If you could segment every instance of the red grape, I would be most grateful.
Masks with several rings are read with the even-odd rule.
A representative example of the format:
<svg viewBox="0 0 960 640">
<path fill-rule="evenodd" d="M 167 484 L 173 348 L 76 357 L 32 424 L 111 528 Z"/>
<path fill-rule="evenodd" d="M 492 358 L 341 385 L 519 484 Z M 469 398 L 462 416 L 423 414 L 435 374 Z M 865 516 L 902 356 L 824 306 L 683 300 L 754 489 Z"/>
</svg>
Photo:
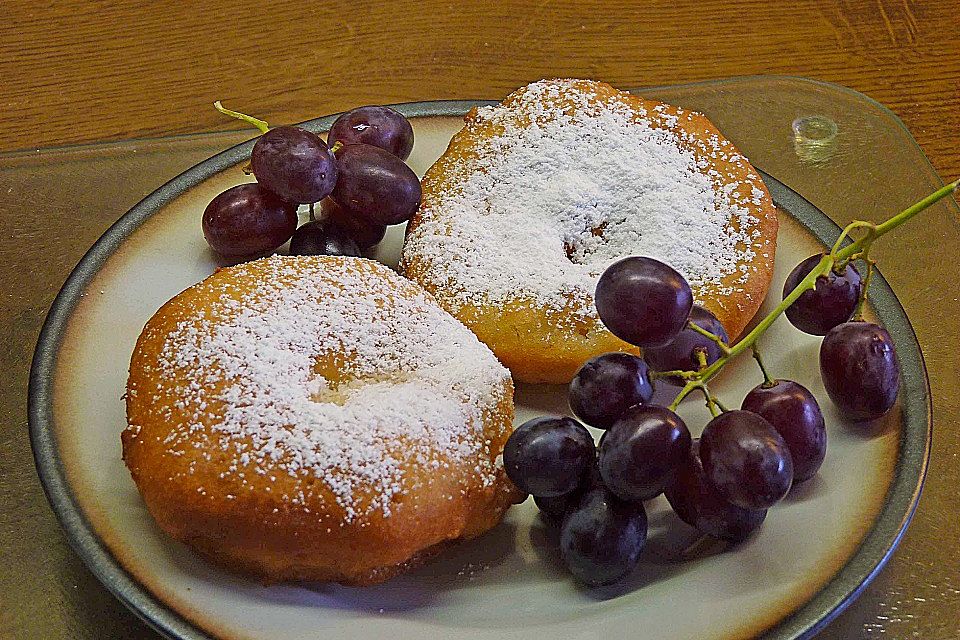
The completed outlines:
<svg viewBox="0 0 960 640">
<path fill-rule="evenodd" d="M 595 303 L 600 319 L 610 332 L 627 342 L 644 348 L 662 346 L 672 341 L 685 326 L 693 304 L 692 292 L 684 277 L 668 265 L 652 258 L 635 256 L 622 259 L 608 267 L 599 280 L 596 288 Z"/>
<path fill-rule="evenodd" d="M 804 386 L 789 380 L 777 380 L 771 386 L 759 385 L 746 395 L 741 408 L 760 415 L 772 425 L 784 439 L 790 451 L 793 464 L 793 479 L 795 483 L 808 479 L 817 473 L 825 457 L 827 440 L 824 418 L 815 397 Z"/>
<path fill-rule="evenodd" d="M 568 494 L 554 497 L 542 497 L 534 496 L 534 501 L 540 511 L 547 519 L 555 522 L 562 519 L 566 513 L 571 502 L 579 498 L 579 494 L 575 491 Z"/>
<path fill-rule="evenodd" d="M 757 414 L 740 409 L 723 413 L 711 420 L 703 431 L 700 441 L 700 453 L 704 470 L 709 481 L 729 502 L 746 509 L 763 509 L 773 505 L 788 493 L 793 479 L 793 467 L 791 455 L 786 442 L 766 420 Z"/>
<path fill-rule="evenodd" d="M 832 328 L 850 319 L 854 312 L 862 290 L 861 276 L 853 263 L 848 263 L 841 275 L 832 269 L 826 274 L 817 278 L 814 289 L 807 290 L 786 310 L 785 315 L 794 326 L 804 332 L 815 335 L 824 335 Z M 810 257 L 798 264 L 788 276 L 784 284 L 783 295 L 784 299 L 808 275 L 822 258 L 822 253 Z"/>
<path fill-rule="evenodd" d="M 595 446 L 591 435 L 585 427 L 571 418 L 544 416 L 527 421 L 515 430 L 508 439 L 503 449 L 503 464 L 508 477 L 520 489 L 535 496 L 546 497 L 556 497 L 569 493 L 577 488 L 584 473 L 595 461 Z"/>
<path fill-rule="evenodd" d="M 604 429 L 609 427 L 630 407 L 648 402 L 653 394 L 653 389 L 647 365 L 642 358 L 626 353 L 607 353 L 593 358 L 585 363 L 576 374 L 570 383 L 568 397 L 572 411 L 580 418 L 593 427 Z"/>
<path fill-rule="evenodd" d="M 415 212 L 420 202 L 421 186 L 416 174 L 400 159 L 384 150 L 367 144 L 352 144 L 339 149 L 336 153 L 339 175 L 331 196 L 341 206 L 371 223 L 381 225 L 392 225 L 407 221 Z"/>
<path fill-rule="evenodd" d="M 879 418 L 888 412 L 896 402 L 900 381 L 900 369 L 892 339 L 888 332 L 876 324 L 860 321 L 839 324 L 825 336 L 820 349 L 820 369 L 825 388 L 830 398 L 848 418 L 855 420 L 867 420 Z"/>
<path fill-rule="evenodd" d="M 646 348 L 643 353 L 644 358 L 654 371 L 672 371 L 676 370 L 695 371 L 699 369 L 699 362 L 696 351 L 702 350 L 706 357 L 706 365 L 713 364 L 722 354 L 720 347 L 711 339 L 689 328 L 684 328 L 673 340 L 664 346 Z M 689 315 L 689 321 L 717 336 L 726 344 L 729 340 L 727 332 L 714 314 L 702 307 L 694 304 Z M 684 385 L 684 380 L 679 377 L 669 377 L 665 379 L 673 384 Z"/>
<path fill-rule="evenodd" d="M 362 251 L 379 243 L 383 238 L 386 232 L 386 225 L 373 224 L 362 218 L 353 214 L 335 203 L 330 197 L 322 201 L 320 219 L 325 222 L 329 222 L 346 230 Z"/>
<path fill-rule="evenodd" d="M 561 526 L 560 543 L 562 559 L 576 579 L 592 586 L 611 584 L 623 578 L 637 566 L 640 554 L 645 545 L 647 532 L 647 517 L 642 505 L 623 502 L 603 487 L 598 487 L 584 493 L 575 505 L 568 510 Z"/>
<path fill-rule="evenodd" d="M 599 469 L 605 485 L 621 499 L 632 501 L 649 500 L 660 494 L 669 480 L 675 467 L 685 459 L 691 444 L 691 434 L 683 421 L 674 411 L 653 404 L 631 408 L 607 431 L 599 452 Z"/>
<path fill-rule="evenodd" d="M 578 485 L 571 491 L 560 496 L 549 497 L 533 496 L 534 502 L 548 520 L 556 523 L 560 521 L 569 509 L 577 504 L 580 498 L 585 492 L 602 486 L 602 481 L 595 461 L 581 475 Z"/>
<path fill-rule="evenodd" d="M 680 519 L 704 533 L 729 542 L 739 542 L 743 540 L 763 522 L 767 513 L 766 509 L 755 510 L 738 507 L 727 501 L 706 478 L 699 452 L 700 440 L 694 440 L 686 457 L 676 469 L 671 480 L 665 488 L 665 496 L 673 509 Z"/>
<path fill-rule="evenodd" d="M 320 137 L 313 133 L 298 127 L 284 126 L 268 130 L 258 139 L 251 153 L 251 167 L 259 183 L 285 200 L 297 204 L 306 204 L 318 202 L 331 193 L 337 180 L 338 172 L 334 157 Z"/>
<path fill-rule="evenodd" d="M 414 143 L 414 134 L 410 122 L 401 114 L 395 110 L 384 106 L 363 106 L 349 111 L 338 117 L 331 127 L 328 136 L 328 143 L 331 147 L 337 142 L 347 145 L 362 143 L 379 147 L 403 160 L 407 160 Z"/>
<path fill-rule="evenodd" d="M 312 221 L 304 224 L 294 232 L 290 245 L 290 255 L 296 255 L 315 256 L 320 255 L 360 257 L 360 250 L 357 244 L 345 229 L 325 221 Z"/>
<path fill-rule="evenodd" d="M 202 227 L 204 236 L 211 248 L 219 254 L 230 259 L 237 259 L 253 257 L 275 250 L 289 239 L 296 228 L 297 220 L 296 207 L 259 185 L 251 183 L 235 186 L 216 196 L 206 207 L 202 217 Z"/>
</svg>

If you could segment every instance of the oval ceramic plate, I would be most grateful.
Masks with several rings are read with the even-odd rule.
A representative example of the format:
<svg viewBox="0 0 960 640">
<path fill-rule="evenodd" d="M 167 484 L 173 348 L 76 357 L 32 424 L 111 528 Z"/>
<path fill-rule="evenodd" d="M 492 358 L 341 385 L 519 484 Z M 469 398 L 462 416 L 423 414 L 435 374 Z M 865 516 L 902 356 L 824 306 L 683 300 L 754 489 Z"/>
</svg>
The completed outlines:
<svg viewBox="0 0 960 640">
<path fill-rule="evenodd" d="M 891 553 L 913 513 L 925 470 L 930 438 L 929 394 L 920 351 L 904 312 L 882 277 L 873 279 L 873 310 L 894 337 L 904 373 L 899 408 L 870 429 L 842 423 L 826 398 L 817 367 L 818 339 L 796 331 L 781 318 L 762 341 L 766 358 L 776 375 L 801 381 L 823 401 L 829 432 L 829 451 L 819 476 L 799 486 L 772 511 L 758 534 L 734 550 L 702 548 L 690 553 L 698 533 L 677 520 L 661 497 L 650 504 L 650 538 L 638 570 L 617 587 L 595 590 L 578 587 L 560 565 L 554 536 L 538 517 L 532 501 L 511 509 L 504 522 L 482 538 L 460 545 L 419 570 L 376 587 L 352 588 L 326 584 L 262 585 L 219 570 L 163 535 L 150 518 L 120 457 L 120 433 L 125 425 L 123 395 L 130 354 L 143 324 L 165 300 L 210 274 L 216 266 L 199 230 L 200 213 L 213 196 L 229 186 L 250 180 L 240 170 L 252 148 L 252 141 L 225 152 L 189 170 L 145 199 L 115 224 L 84 257 L 57 297 L 40 337 L 31 373 L 30 426 L 38 469 L 51 502 L 77 551 L 108 589 L 156 629 L 174 638 L 452 638 L 628 637 L 633 638 L 794 638 L 811 636 L 858 594 Z M 764 175 L 782 214 L 773 299 L 790 267 L 835 239 L 840 230 L 818 210 L 780 183 Z M 442 102 L 400 106 L 414 122 L 417 143 L 409 162 L 421 174 L 441 153 L 473 102 Z M 519 386 L 517 421 L 542 413 L 567 411 L 563 387 Z M 721 375 L 715 390 L 732 406 L 760 379 L 752 360 L 742 358 Z M 393 227 L 375 257 L 395 265 L 402 239 L 402 230 Z M 696 435 L 709 417 L 700 403 L 688 400 L 680 410 Z M 321 132 L 333 121 L 329 116 L 306 124 Z"/>
</svg>

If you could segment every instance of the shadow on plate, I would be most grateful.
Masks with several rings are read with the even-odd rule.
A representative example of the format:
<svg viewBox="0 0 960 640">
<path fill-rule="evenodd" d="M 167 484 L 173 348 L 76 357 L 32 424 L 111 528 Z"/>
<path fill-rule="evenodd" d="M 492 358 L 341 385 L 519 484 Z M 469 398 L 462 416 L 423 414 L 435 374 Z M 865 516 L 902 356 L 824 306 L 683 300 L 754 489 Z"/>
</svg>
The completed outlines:
<svg viewBox="0 0 960 640">
<path fill-rule="evenodd" d="M 515 386 L 515 405 L 529 408 L 532 412 L 538 415 L 548 414 L 557 415 L 572 415 L 567 402 L 567 385 L 532 384 L 517 382 Z"/>
<path fill-rule="evenodd" d="M 793 486 L 782 502 L 784 504 L 791 504 L 803 502 L 813 499 L 823 494 L 827 491 L 827 484 L 819 473 L 811 478 Z"/>
<path fill-rule="evenodd" d="M 378 585 L 355 587 L 329 583 L 305 583 L 282 589 L 268 589 L 265 598 L 289 603 L 292 596 L 295 601 L 336 609 L 384 614 L 405 612 L 430 607 L 450 592 L 467 588 L 483 574 L 495 570 L 516 557 L 516 525 L 511 522 L 503 522 L 489 532 L 475 539 L 456 544 L 419 568 Z M 300 591 L 299 595 L 292 594 L 291 590 Z"/>
</svg>

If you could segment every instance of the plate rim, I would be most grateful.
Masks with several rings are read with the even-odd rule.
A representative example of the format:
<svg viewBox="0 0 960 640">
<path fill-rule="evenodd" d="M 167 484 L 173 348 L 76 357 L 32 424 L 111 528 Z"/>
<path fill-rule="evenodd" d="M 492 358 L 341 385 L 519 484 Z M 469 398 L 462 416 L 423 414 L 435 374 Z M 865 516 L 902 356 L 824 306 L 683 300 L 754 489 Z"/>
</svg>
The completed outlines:
<svg viewBox="0 0 960 640">
<path fill-rule="evenodd" d="M 105 545 L 83 513 L 71 489 L 58 450 L 53 417 L 53 389 L 57 358 L 71 315 L 89 283 L 121 245 L 149 218 L 188 190 L 216 174 L 249 158 L 255 138 L 234 146 L 184 171 L 141 200 L 109 227 L 82 257 L 54 299 L 40 332 L 31 365 L 28 390 L 28 427 L 35 465 L 46 497 L 66 534 L 69 544 L 103 585 L 146 624 L 167 637 L 179 640 L 215 640 L 211 636 L 153 595 L 125 569 Z M 910 398 L 902 393 L 903 421 L 893 478 L 875 521 L 851 557 L 814 596 L 761 634 L 765 640 L 801 640 L 813 637 L 855 600 L 884 566 L 896 548 L 916 510 L 928 466 L 932 436 L 932 398 L 922 352 L 908 316 L 882 274 L 875 272 L 870 291 L 872 304 L 884 318 L 884 324 L 895 339 L 901 363 L 908 360 L 912 367 L 901 366 L 903 386 L 915 388 Z M 787 210 L 820 241 L 829 246 L 842 231 L 836 223 L 805 198 L 758 168 L 777 205 Z M 472 107 L 498 104 L 488 100 L 450 100 L 405 103 L 393 106 L 408 117 L 463 117 Z M 318 131 L 326 131 L 339 113 L 305 121 L 301 126 Z"/>
</svg>

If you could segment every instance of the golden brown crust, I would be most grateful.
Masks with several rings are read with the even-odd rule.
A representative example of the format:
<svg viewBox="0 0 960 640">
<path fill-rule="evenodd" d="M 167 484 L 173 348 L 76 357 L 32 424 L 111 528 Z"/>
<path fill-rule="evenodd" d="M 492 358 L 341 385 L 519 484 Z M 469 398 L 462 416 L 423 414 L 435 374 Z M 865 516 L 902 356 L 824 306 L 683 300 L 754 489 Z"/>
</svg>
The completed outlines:
<svg viewBox="0 0 960 640">
<path fill-rule="evenodd" d="M 746 263 L 748 278 L 742 282 L 742 272 L 731 273 L 714 286 L 704 286 L 694 292 L 699 302 L 718 317 L 733 340 L 740 334 L 760 307 L 772 279 L 778 223 L 776 211 L 765 185 L 747 161 L 704 115 L 616 90 L 608 84 L 586 80 L 549 81 L 560 85 L 560 95 L 549 108 L 568 111 L 578 108 L 570 95 L 587 94 L 593 104 L 614 101 L 628 106 L 638 119 L 644 118 L 655 127 L 675 132 L 679 147 L 690 150 L 707 164 L 701 170 L 712 176 L 715 185 L 738 183 L 738 187 L 726 197 L 739 206 L 745 206 L 758 221 L 749 229 L 756 232 L 752 242 L 753 258 Z M 567 383 L 585 360 L 608 351 L 638 351 L 610 334 L 593 314 L 558 323 L 548 310 L 523 302 L 500 304 L 450 304 L 442 293 L 447 284 L 432 274 L 430 261 L 405 247 L 402 266 L 405 275 L 435 294 L 442 305 L 476 333 L 521 382 Z M 465 118 L 465 126 L 451 140 L 446 151 L 427 172 L 422 181 L 423 193 L 421 208 L 407 226 L 408 239 L 425 221 L 427 215 L 442 219 L 442 200 L 486 150 L 490 140 L 502 134 L 505 127 L 496 120 L 479 117 L 475 108 Z M 525 86 L 508 96 L 501 105 L 515 110 L 511 114 L 517 126 L 527 126 L 532 116 L 523 104 Z M 571 300 L 571 304 L 592 305 L 592 300 Z M 715 153 L 715 145 L 721 147 L 722 153 Z M 735 219 L 732 224 L 740 231 Z"/>
<path fill-rule="evenodd" d="M 292 474 L 283 469 L 267 475 L 256 473 L 237 456 L 237 443 L 212 427 L 222 411 L 215 386 L 205 390 L 205 419 L 190 429 L 188 442 L 180 437 L 195 419 L 191 406 L 183 404 L 185 377 L 170 376 L 159 365 L 166 340 L 182 321 L 206 331 L 200 322 L 214 299 L 229 290 L 239 296 L 256 288 L 264 266 L 256 262 L 225 269 L 168 301 L 148 322 L 138 341 L 131 360 L 126 399 L 129 426 L 122 434 L 123 457 L 151 514 L 164 531 L 222 566 L 256 576 L 266 582 L 289 580 L 338 581 L 370 585 L 400 573 L 451 541 L 477 536 L 499 522 L 505 510 L 522 497 L 498 466 L 493 483 L 474 471 L 478 460 L 450 461 L 451 471 L 444 473 L 422 467 L 411 457 L 404 459 L 403 490 L 392 498 L 389 516 L 378 510 L 350 521 L 330 488 L 308 469 Z M 490 440 L 489 463 L 499 455 L 513 425 L 512 381 L 504 375 L 500 388 L 490 392 L 496 402 L 482 409 L 483 432 Z M 358 260 L 356 270 L 373 283 L 382 272 Z M 401 284 L 397 295 L 408 295 L 407 284 Z"/>
</svg>

